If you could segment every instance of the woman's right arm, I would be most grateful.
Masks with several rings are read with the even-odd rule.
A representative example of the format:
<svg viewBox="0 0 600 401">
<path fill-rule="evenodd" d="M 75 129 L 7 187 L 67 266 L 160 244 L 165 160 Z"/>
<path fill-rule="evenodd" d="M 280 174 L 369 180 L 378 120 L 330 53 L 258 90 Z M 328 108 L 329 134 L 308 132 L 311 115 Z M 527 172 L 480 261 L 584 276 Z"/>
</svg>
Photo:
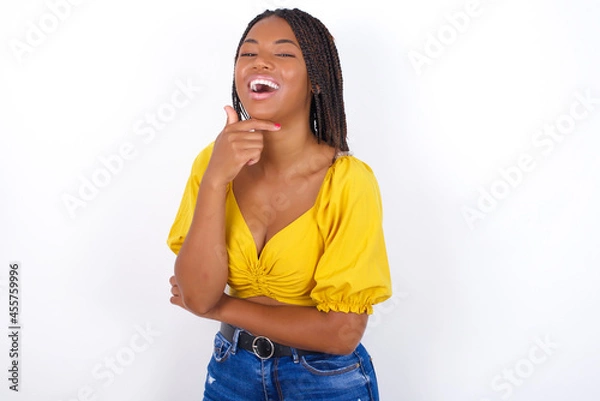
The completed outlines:
<svg viewBox="0 0 600 401">
<path fill-rule="evenodd" d="M 210 161 L 200 183 L 192 222 L 175 262 L 175 278 L 181 292 L 181 296 L 186 308 L 199 314 L 204 314 L 211 310 L 221 298 L 227 282 L 228 272 L 228 259 L 226 250 L 225 203 L 228 183 L 233 180 L 244 166 L 258 162 L 263 148 L 263 130 L 279 130 L 278 125 L 267 121 L 251 120 L 239 121 L 237 114 L 232 107 L 226 105 L 227 119 L 226 126 L 216 139 Z"/>
<path fill-rule="evenodd" d="M 223 186 L 203 178 L 199 188 L 194 214 L 190 227 L 175 261 L 175 276 L 182 293 L 182 299 L 187 308 L 193 310 L 207 312 L 222 295 L 227 281 L 228 267 L 228 261 L 225 249 L 225 200 L 227 183 Z"/>
</svg>

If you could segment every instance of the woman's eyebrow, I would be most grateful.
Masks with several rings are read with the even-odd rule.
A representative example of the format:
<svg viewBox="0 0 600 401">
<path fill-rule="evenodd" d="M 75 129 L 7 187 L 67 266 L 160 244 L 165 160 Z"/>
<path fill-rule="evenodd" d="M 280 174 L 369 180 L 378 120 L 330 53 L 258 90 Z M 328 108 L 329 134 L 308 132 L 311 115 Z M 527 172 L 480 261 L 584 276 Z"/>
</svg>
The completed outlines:
<svg viewBox="0 0 600 401">
<path fill-rule="evenodd" d="M 278 44 L 289 43 L 299 48 L 298 44 L 292 40 L 288 39 L 279 39 L 275 41 L 274 44 Z M 249 43 L 258 44 L 258 42 L 256 39 L 248 38 L 246 39 L 245 39 L 243 43 Z"/>
</svg>

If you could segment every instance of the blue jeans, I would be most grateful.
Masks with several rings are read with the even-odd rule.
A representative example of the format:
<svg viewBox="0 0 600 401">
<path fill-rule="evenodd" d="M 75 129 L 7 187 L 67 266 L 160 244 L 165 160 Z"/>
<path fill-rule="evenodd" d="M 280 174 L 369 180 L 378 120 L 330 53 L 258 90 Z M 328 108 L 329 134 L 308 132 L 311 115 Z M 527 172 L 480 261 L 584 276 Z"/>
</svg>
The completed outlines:
<svg viewBox="0 0 600 401">
<path fill-rule="evenodd" d="M 204 396 L 204 401 L 318 401 L 322 400 L 333 401 L 379 401 L 376 376 L 370 356 L 361 343 L 354 352 L 348 355 L 316 354 L 298 356 L 293 349 L 293 356 L 275 357 L 263 360 L 250 351 L 236 347 L 240 328 L 236 329 L 232 344 L 218 331 L 215 337 L 213 354 L 207 368 Z"/>
</svg>

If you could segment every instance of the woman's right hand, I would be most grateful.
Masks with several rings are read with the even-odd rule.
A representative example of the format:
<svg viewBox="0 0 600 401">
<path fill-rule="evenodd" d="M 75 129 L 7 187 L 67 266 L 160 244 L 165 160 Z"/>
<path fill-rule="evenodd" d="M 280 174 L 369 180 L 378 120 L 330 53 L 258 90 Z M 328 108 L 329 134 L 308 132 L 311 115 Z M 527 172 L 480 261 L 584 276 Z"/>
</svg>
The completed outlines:
<svg viewBox="0 0 600 401">
<path fill-rule="evenodd" d="M 205 178 L 209 178 L 214 185 L 224 186 L 234 179 L 245 165 L 253 165 L 259 161 L 263 147 L 263 131 L 276 131 L 280 129 L 280 125 L 269 121 L 251 119 L 240 121 L 236 111 L 230 106 L 225 106 L 225 110 L 227 114 L 227 122 L 224 128 L 216 138 L 210 161 L 205 172 Z"/>
</svg>

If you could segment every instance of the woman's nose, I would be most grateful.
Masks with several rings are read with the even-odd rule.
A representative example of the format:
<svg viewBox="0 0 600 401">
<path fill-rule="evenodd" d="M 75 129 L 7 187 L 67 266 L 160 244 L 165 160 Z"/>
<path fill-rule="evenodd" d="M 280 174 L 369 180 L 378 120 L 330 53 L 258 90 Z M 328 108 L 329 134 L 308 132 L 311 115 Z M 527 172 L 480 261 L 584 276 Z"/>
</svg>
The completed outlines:
<svg viewBox="0 0 600 401">
<path fill-rule="evenodd" d="M 269 70 L 273 68 L 273 65 L 270 59 L 266 56 L 258 54 L 255 58 L 253 67 L 256 69 L 265 69 Z"/>
</svg>

